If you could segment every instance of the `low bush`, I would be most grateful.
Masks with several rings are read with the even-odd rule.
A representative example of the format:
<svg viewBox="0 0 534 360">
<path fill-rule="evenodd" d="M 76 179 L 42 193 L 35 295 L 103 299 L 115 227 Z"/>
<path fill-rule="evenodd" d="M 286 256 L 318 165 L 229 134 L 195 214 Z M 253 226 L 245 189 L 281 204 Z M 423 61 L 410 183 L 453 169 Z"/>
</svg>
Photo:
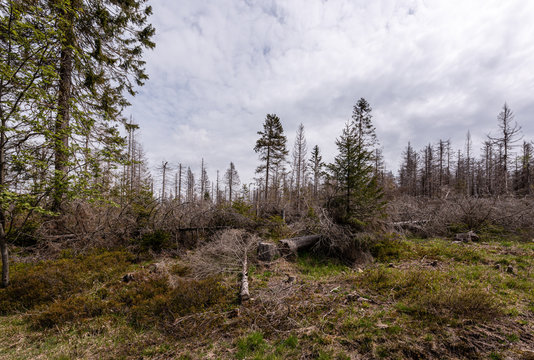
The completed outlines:
<svg viewBox="0 0 534 360">
<path fill-rule="evenodd" d="M 362 278 L 362 285 L 372 290 L 391 297 L 398 301 L 397 310 L 415 316 L 429 316 L 436 319 L 460 318 L 479 319 L 489 319 L 503 314 L 502 307 L 497 298 L 490 295 L 487 290 L 479 287 L 475 284 L 458 278 L 451 273 L 427 269 L 414 269 L 405 271 L 393 268 L 378 267 L 367 272 Z"/>
<path fill-rule="evenodd" d="M 83 295 L 76 296 L 54 302 L 48 306 L 44 306 L 41 310 L 30 316 L 30 320 L 33 327 L 39 329 L 46 328 L 50 328 L 63 325 L 67 323 L 75 322 L 102 315 L 106 310 L 106 305 L 102 300 L 94 297 Z"/>
<path fill-rule="evenodd" d="M 159 252 L 164 248 L 170 246 L 170 235 L 166 232 L 162 230 L 156 230 L 145 234 L 141 237 L 140 244 L 143 250 L 150 250 L 154 251 Z"/>
<path fill-rule="evenodd" d="M 175 287 L 171 289 L 166 278 L 161 277 L 133 282 L 126 287 L 119 290 L 110 305 L 115 307 L 117 311 L 121 312 L 126 315 L 133 325 L 143 328 L 157 324 L 165 326 L 172 324 L 176 318 L 216 308 L 221 309 L 234 302 L 237 297 L 233 290 L 222 283 L 220 278 L 213 277 L 201 280 L 185 279 L 178 279 Z"/>
<path fill-rule="evenodd" d="M 11 269 L 11 283 L 9 287 L 0 290 L 0 314 L 4 315 L 17 311 L 28 310 L 40 305 L 51 302 L 65 299 L 70 296 L 81 292 L 96 282 L 104 282 L 116 277 L 130 265 L 133 260 L 133 256 L 127 252 L 119 251 L 110 252 L 106 251 L 102 251 L 83 256 L 77 256 L 42 262 L 34 264 L 14 264 Z"/>
<path fill-rule="evenodd" d="M 385 236 L 380 238 L 375 242 L 371 244 L 369 249 L 371 254 L 377 261 L 382 262 L 387 262 L 395 260 L 400 260 L 404 258 L 406 253 L 410 251 L 410 247 L 409 244 L 398 237 L 392 236 Z"/>
</svg>

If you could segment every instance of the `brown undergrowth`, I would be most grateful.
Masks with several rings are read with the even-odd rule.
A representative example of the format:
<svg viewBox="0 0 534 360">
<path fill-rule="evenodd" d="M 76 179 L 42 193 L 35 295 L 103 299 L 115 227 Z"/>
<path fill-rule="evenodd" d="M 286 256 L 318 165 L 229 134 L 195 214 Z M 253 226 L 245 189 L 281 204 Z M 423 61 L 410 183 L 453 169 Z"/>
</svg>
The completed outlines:
<svg viewBox="0 0 534 360">
<path fill-rule="evenodd" d="M 91 358 L 200 359 L 204 358 L 241 359 L 403 359 L 407 358 L 504 359 L 528 359 L 534 352 L 534 285 L 531 280 L 534 264 L 534 244 L 507 241 L 478 244 L 453 243 L 442 239 L 420 240 L 386 236 L 372 248 L 376 261 L 364 267 L 349 267 L 337 260 L 313 253 L 301 254 L 294 263 L 279 259 L 271 263 L 258 263 L 252 257 L 249 272 L 251 300 L 242 304 L 238 302 L 239 277 L 232 272 L 196 279 L 186 259 L 165 258 L 140 264 L 130 253 L 101 251 L 82 256 L 66 256 L 57 260 L 32 264 L 15 264 L 12 268 L 14 287 L 0 291 L 3 316 L 0 320 L 0 358 Z M 129 283 L 120 280 L 127 272 L 133 276 Z"/>
</svg>

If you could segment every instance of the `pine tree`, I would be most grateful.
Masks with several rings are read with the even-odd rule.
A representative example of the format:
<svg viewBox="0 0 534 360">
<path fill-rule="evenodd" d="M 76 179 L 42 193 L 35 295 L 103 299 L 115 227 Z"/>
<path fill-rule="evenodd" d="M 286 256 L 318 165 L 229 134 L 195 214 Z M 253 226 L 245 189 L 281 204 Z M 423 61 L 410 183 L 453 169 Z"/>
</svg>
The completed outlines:
<svg viewBox="0 0 534 360">
<path fill-rule="evenodd" d="M 1 286 L 6 287 L 9 283 L 9 263 L 7 237 L 18 228 L 23 226 L 29 216 L 20 222 L 13 221 L 17 210 L 23 208 L 27 213 L 42 212 L 41 203 L 50 186 L 47 175 L 50 164 L 48 149 L 43 146 L 43 138 L 49 134 L 51 109 L 49 105 L 51 101 L 50 89 L 58 77 L 57 69 L 49 62 L 54 55 L 54 40 L 58 35 L 51 15 L 41 11 L 38 1 L 16 1 L 8 0 L 0 2 L 0 246 L 2 262 L 2 275 Z M 21 183 L 22 177 L 24 182 L 24 192 L 17 191 L 17 185 Z"/>
<path fill-rule="evenodd" d="M 259 173 L 265 171 L 265 200 L 268 200 L 269 188 L 269 177 L 273 172 L 277 172 L 275 175 L 280 174 L 281 169 L 288 153 L 286 146 L 287 139 L 284 135 L 283 128 L 279 118 L 274 114 L 267 114 L 263 127 L 263 131 L 259 131 L 260 138 L 258 139 L 254 148 L 254 152 L 259 153 L 260 159 L 264 163 L 257 168 L 256 172 Z M 275 178 L 275 180 L 275 185 L 277 182 Z"/>
<path fill-rule="evenodd" d="M 301 194 L 303 185 L 305 184 L 306 170 L 306 163 L 307 145 L 305 137 L 304 128 L 303 124 L 300 124 L 297 130 L 294 146 L 293 153 L 293 170 L 295 181 L 296 199 L 297 205 L 297 209 L 300 210 Z"/>
<path fill-rule="evenodd" d="M 134 86 L 142 85 L 147 78 L 142 58 L 143 48 L 151 48 L 155 45 L 150 39 L 154 33 L 152 26 L 147 24 L 148 17 L 151 13 L 151 8 L 145 5 L 146 0 L 119 1 L 107 0 L 96 1 L 86 0 L 59 0 L 55 1 L 43 1 L 43 8 L 48 10 L 55 18 L 58 33 L 57 50 L 59 57 L 51 60 L 56 62 L 59 69 L 59 77 L 56 102 L 57 106 L 54 134 L 51 140 L 55 157 L 54 167 L 55 189 L 53 200 L 53 209 L 60 210 L 64 195 L 68 191 L 72 162 L 79 158 L 74 153 L 81 138 L 90 138 L 97 144 L 102 143 L 102 137 L 111 134 L 106 129 L 114 127 L 113 122 L 122 122 L 121 114 L 124 107 L 129 105 L 124 93 L 135 94 Z M 120 137 L 116 136 L 115 140 L 120 146 Z"/>
<path fill-rule="evenodd" d="M 318 145 L 315 145 L 312 150 L 311 155 L 309 162 L 309 166 L 313 175 L 313 196 L 317 199 L 318 193 L 320 180 L 322 175 L 322 169 L 324 165 L 322 161 L 322 157 Z"/>
<path fill-rule="evenodd" d="M 333 205 L 338 220 L 353 225 L 360 226 L 367 220 L 375 216 L 383 208 L 382 192 L 374 175 L 373 162 L 373 150 L 366 146 L 374 143 L 374 133 L 369 117 L 365 116 L 360 118 L 356 123 L 346 123 L 341 136 L 335 141 L 338 148 L 338 154 L 329 166 L 331 181 L 334 185 L 338 194 Z M 369 119 L 361 122 L 362 119 Z"/>
<path fill-rule="evenodd" d="M 372 117 L 371 113 L 372 109 L 369 104 L 364 98 L 360 98 L 357 102 L 353 109 L 352 119 L 355 129 L 359 148 L 364 149 L 369 151 L 369 159 L 373 157 L 372 150 L 378 143 L 374 127 L 372 124 Z"/>
<path fill-rule="evenodd" d="M 229 202 L 232 203 L 232 201 L 233 193 L 236 187 L 239 186 L 240 182 L 239 176 L 237 171 L 233 162 L 230 162 L 230 165 L 225 174 L 225 181 L 228 187 L 229 191 Z"/>
</svg>

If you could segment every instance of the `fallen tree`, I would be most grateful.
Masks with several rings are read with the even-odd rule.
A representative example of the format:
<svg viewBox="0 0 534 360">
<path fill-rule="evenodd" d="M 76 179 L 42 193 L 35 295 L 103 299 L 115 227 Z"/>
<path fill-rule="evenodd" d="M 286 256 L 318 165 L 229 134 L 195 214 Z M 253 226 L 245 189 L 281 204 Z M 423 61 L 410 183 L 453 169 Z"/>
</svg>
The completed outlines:
<svg viewBox="0 0 534 360">
<path fill-rule="evenodd" d="M 305 236 L 287 239 L 280 240 L 278 247 L 279 251 L 282 256 L 296 256 L 299 251 L 308 249 L 314 246 L 321 239 L 321 235 L 308 235 L 310 236 Z"/>
<path fill-rule="evenodd" d="M 248 279 L 248 269 L 247 260 L 248 260 L 246 251 L 245 251 L 242 264 L 242 270 L 240 298 L 242 303 L 243 302 L 249 300 L 250 298 Z"/>
</svg>

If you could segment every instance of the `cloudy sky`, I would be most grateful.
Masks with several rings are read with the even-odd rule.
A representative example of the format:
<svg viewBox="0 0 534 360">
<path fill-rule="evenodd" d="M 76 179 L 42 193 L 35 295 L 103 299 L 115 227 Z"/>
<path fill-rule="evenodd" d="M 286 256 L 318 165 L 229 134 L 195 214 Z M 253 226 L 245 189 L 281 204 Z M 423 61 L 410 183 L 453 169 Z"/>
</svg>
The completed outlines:
<svg viewBox="0 0 534 360">
<path fill-rule="evenodd" d="M 252 149 L 267 113 L 276 113 L 281 119 L 291 148 L 298 124 L 304 123 L 308 147 L 318 144 L 327 160 L 331 160 L 336 152 L 335 141 L 352 112 L 352 107 L 359 98 L 366 97 L 373 109 L 374 121 L 388 167 L 396 172 L 403 149 L 409 140 L 417 149 L 441 139 L 452 139 L 454 147 L 462 147 L 469 129 L 477 150 L 488 132 L 497 132 L 497 115 L 506 100 L 523 130 L 525 139 L 534 140 L 534 1 L 518 0 L 255 0 L 151 0 L 154 12 L 151 20 L 156 28 L 156 50 L 147 53 L 147 67 L 150 79 L 133 101 L 128 111 L 140 125 L 143 145 L 152 169 L 164 160 L 174 165 L 180 162 L 197 170 L 204 157 L 212 180 L 217 169 L 224 170 L 232 160 L 244 182 L 250 182 L 259 159 Z"/>
</svg>

